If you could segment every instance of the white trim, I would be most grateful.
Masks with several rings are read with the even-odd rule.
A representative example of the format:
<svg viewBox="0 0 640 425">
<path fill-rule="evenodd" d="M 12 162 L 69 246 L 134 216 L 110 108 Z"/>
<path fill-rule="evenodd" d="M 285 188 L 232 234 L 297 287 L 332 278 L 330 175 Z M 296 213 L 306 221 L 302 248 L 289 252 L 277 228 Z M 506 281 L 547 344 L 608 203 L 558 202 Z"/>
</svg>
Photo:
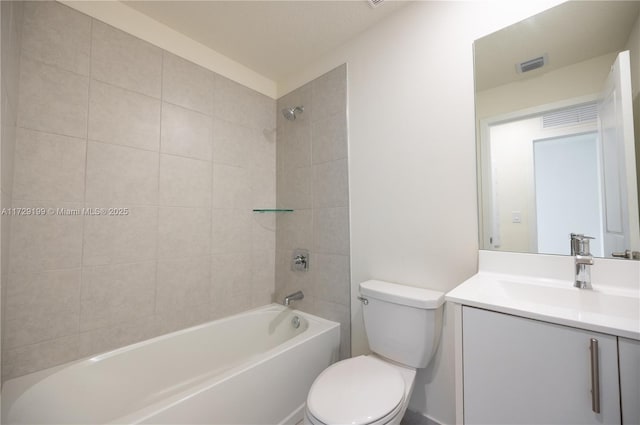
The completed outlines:
<svg viewBox="0 0 640 425">
<path fill-rule="evenodd" d="M 276 82 L 231 59 L 212 49 L 182 34 L 138 11 L 118 1 L 96 1 L 56 0 L 59 2 L 87 15 L 128 33 L 183 58 L 259 92 L 273 99 L 277 99 L 277 86 Z"/>
</svg>

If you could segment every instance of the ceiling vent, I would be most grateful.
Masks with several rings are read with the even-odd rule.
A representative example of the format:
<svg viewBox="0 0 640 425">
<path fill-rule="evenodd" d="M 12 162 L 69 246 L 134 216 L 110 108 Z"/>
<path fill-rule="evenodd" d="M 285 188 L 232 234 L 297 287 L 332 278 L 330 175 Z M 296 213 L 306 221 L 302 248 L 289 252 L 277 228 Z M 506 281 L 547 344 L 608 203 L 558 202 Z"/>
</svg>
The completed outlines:
<svg viewBox="0 0 640 425">
<path fill-rule="evenodd" d="M 370 6 L 370 7 L 375 8 L 381 4 L 382 4 L 384 0 L 367 0 L 367 1 Z"/>
<path fill-rule="evenodd" d="M 532 59 L 516 64 L 516 69 L 518 73 L 523 73 L 538 69 L 544 66 L 548 61 L 547 54 L 542 55 L 542 56 Z"/>
</svg>

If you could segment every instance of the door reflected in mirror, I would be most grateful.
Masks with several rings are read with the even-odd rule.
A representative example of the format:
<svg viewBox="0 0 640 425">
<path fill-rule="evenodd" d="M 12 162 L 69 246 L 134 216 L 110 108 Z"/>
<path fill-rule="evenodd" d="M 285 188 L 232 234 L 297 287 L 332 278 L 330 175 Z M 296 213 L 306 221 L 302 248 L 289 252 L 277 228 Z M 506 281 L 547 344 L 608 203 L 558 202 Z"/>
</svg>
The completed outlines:
<svg viewBox="0 0 640 425">
<path fill-rule="evenodd" d="M 482 249 L 551 254 L 570 255 L 570 233 L 577 233 L 594 237 L 590 248 L 594 256 L 609 257 L 626 250 L 640 251 L 640 215 L 638 211 L 638 164 L 640 160 L 640 139 L 633 131 L 634 116 L 638 123 L 640 96 L 640 2 L 618 1 L 588 2 L 579 1 L 565 3 L 476 41 L 474 45 L 477 119 L 480 244 Z"/>
</svg>

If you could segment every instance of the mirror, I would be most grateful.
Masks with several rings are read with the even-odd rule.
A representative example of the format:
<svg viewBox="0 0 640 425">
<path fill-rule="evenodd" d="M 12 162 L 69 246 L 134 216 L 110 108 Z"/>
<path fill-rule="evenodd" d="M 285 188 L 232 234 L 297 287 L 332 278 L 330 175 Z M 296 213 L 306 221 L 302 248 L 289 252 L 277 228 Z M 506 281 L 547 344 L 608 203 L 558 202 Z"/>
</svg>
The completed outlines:
<svg viewBox="0 0 640 425">
<path fill-rule="evenodd" d="M 599 257 L 632 256 L 633 251 L 640 251 L 640 215 L 638 210 L 640 149 L 640 1 L 570 1 L 477 40 L 474 45 L 480 236 L 480 249 L 549 254 L 570 255 L 570 232 L 592 236 L 591 253 Z"/>
</svg>

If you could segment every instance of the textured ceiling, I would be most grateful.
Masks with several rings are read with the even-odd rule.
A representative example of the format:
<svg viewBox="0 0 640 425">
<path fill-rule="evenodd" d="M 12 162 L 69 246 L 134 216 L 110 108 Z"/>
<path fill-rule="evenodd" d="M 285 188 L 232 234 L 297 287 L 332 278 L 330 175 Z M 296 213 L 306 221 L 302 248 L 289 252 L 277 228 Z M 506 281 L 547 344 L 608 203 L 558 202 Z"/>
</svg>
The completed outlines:
<svg viewBox="0 0 640 425">
<path fill-rule="evenodd" d="M 585 60 L 623 49 L 640 12 L 640 1 L 574 1 L 562 4 L 528 19 L 482 38 L 475 43 L 475 62 L 476 90 L 480 91 L 501 85 L 532 77 Z M 547 53 L 549 63 L 542 68 L 523 74 L 516 73 L 515 64 L 540 56 Z"/>
<path fill-rule="evenodd" d="M 391 14 L 408 2 L 387 0 L 376 8 L 371 8 L 365 0 L 355 1 L 123 1 L 127 5 L 271 79 L 277 81 L 303 67 Z"/>
</svg>

